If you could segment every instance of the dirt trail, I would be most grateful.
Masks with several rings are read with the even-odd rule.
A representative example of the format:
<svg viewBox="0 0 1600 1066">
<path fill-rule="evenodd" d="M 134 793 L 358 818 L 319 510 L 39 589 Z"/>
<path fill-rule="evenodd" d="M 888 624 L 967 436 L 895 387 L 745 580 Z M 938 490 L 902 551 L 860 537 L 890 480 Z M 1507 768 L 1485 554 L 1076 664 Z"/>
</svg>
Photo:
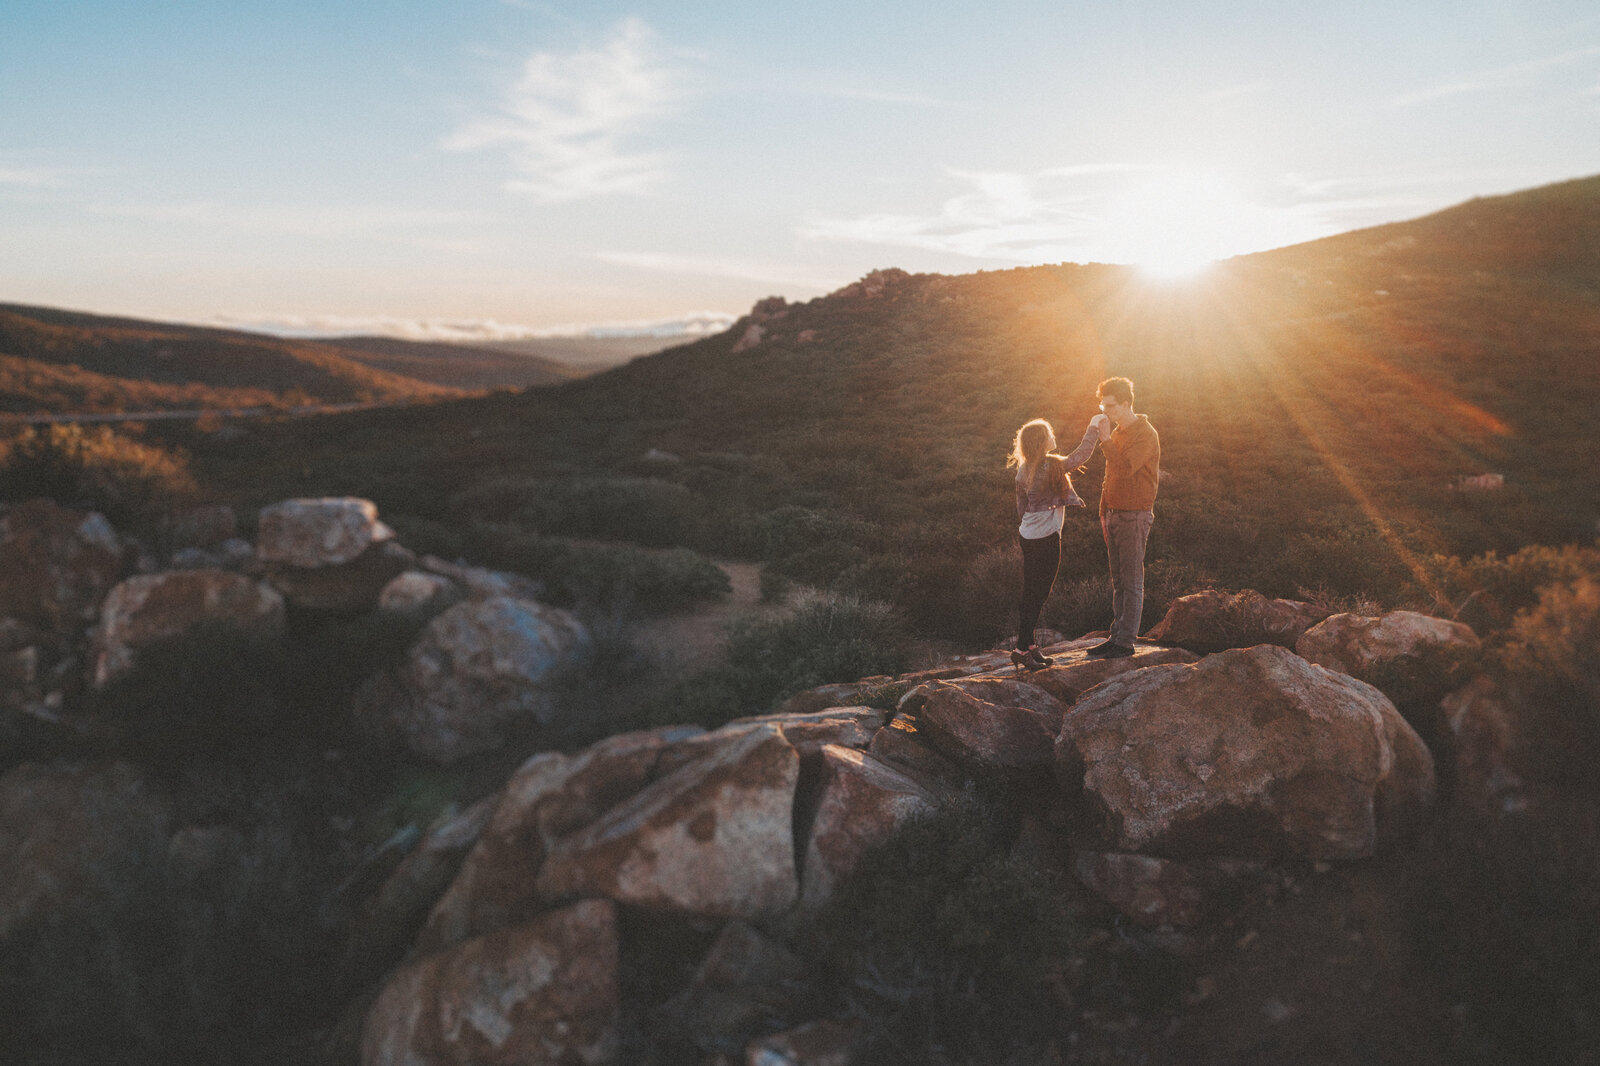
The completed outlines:
<svg viewBox="0 0 1600 1066">
<path fill-rule="evenodd" d="M 726 599 L 693 610 L 644 621 L 638 624 L 634 637 L 637 646 L 648 653 L 670 674 L 688 673 L 718 664 L 725 657 L 727 628 L 737 620 L 766 620 L 779 618 L 792 611 L 782 604 L 762 603 L 760 593 L 761 564 L 717 561 L 717 565 L 728 575 L 733 590 Z"/>
</svg>

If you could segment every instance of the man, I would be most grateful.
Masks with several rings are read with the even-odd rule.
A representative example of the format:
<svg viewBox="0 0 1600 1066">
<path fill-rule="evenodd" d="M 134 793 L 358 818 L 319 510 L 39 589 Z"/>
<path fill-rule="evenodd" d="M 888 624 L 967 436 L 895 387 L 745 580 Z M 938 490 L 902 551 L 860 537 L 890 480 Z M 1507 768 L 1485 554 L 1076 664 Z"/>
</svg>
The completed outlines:
<svg viewBox="0 0 1600 1066">
<path fill-rule="evenodd" d="M 1102 436 L 1101 449 L 1107 460 L 1098 510 L 1107 551 L 1112 595 L 1113 620 L 1109 639 L 1088 650 L 1087 655 L 1104 658 L 1132 656 L 1140 628 L 1144 588 L 1144 559 L 1159 479 L 1160 449 L 1159 437 L 1146 416 L 1135 413 L 1133 385 L 1128 378 L 1116 377 L 1103 380 L 1097 388 Z"/>
</svg>

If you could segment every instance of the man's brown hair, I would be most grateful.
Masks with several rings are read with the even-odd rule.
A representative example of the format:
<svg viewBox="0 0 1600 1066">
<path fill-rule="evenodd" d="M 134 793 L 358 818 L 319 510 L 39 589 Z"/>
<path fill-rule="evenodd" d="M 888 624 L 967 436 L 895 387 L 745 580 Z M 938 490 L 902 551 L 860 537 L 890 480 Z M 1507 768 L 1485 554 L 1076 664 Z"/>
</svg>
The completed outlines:
<svg viewBox="0 0 1600 1066">
<path fill-rule="evenodd" d="M 1103 380 L 1097 387 L 1097 399 L 1102 399 L 1110 398 L 1125 405 L 1132 406 L 1134 399 L 1133 383 L 1125 377 L 1113 377 Z"/>
</svg>

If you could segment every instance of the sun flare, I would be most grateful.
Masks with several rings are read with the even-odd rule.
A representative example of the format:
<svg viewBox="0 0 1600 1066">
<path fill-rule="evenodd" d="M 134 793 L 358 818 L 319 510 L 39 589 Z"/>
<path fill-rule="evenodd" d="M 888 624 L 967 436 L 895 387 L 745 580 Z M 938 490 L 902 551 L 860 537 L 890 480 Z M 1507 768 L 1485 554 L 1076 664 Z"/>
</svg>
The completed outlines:
<svg viewBox="0 0 1600 1066">
<path fill-rule="evenodd" d="M 1111 231 L 1119 236 L 1124 259 L 1154 278 L 1175 279 L 1193 276 L 1216 261 L 1260 245 L 1263 223 L 1269 213 L 1247 201 L 1235 186 L 1217 174 L 1196 171 L 1164 170 L 1129 188 L 1115 202 L 1109 220 Z"/>
</svg>

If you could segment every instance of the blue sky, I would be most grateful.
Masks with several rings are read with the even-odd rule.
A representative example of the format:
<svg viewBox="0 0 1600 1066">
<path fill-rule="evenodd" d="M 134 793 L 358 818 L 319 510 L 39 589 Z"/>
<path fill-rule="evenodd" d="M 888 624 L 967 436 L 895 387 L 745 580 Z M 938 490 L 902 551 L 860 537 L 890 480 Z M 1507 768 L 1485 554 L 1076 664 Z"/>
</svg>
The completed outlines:
<svg viewBox="0 0 1600 1066">
<path fill-rule="evenodd" d="M 1040 262 L 1136 262 L 1168 269 L 1422 214 L 1468 199 L 1600 172 L 1600 15 L 1590 0 L 1273 3 L 1157 0 L 1000 2 L 543 3 L 538 0 L 285 0 L 275 3 L 8 0 L 0 16 L 0 300 L 187 321 L 467 336 L 740 313 L 764 295 L 809 299 L 880 267 L 960 273 Z"/>
</svg>

